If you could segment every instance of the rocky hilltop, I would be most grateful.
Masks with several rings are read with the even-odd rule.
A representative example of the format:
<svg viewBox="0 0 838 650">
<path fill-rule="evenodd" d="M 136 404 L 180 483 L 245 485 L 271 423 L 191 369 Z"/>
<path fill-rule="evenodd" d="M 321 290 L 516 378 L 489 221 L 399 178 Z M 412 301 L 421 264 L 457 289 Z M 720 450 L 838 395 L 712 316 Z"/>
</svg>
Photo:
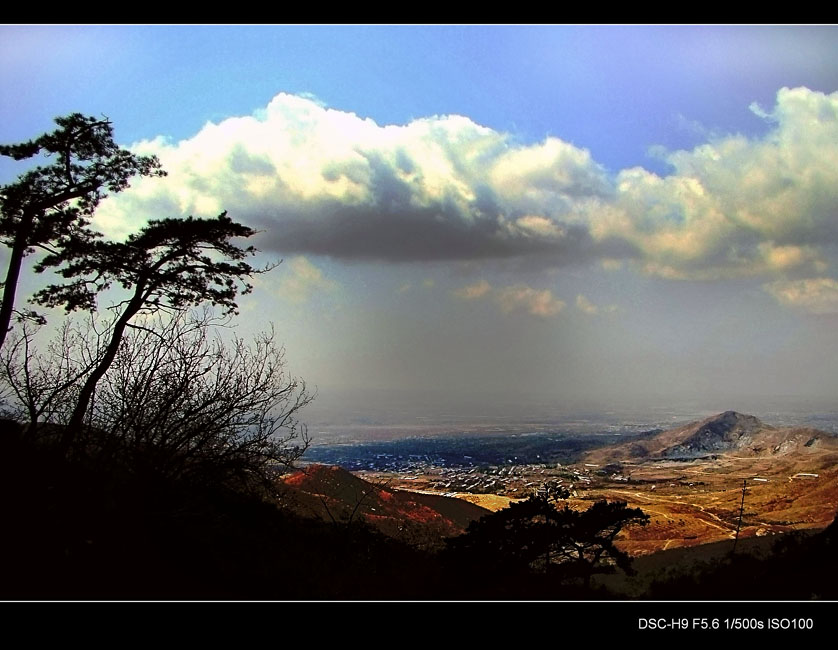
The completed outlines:
<svg viewBox="0 0 838 650">
<path fill-rule="evenodd" d="M 750 456 L 773 456 L 794 453 L 807 454 L 827 448 L 838 450 L 838 438 L 828 433 L 809 428 L 796 427 L 780 428 L 766 424 L 754 416 L 730 410 L 706 419 L 656 434 L 648 438 L 596 450 L 587 455 L 588 462 L 599 463 L 627 460 L 696 459 L 716 455 L 733 453 Z"/>
<path fill-rule="evenodd" d="M 728 411 L 702 422 L 694 432 L 681 442 L 664 450 L 663 454 L 668 457 L 689 456 L 743 449 L 751 447 L 760 432 L 775 430 L 754 416 L 741 414 L 734 411 Z"/>
</svg>

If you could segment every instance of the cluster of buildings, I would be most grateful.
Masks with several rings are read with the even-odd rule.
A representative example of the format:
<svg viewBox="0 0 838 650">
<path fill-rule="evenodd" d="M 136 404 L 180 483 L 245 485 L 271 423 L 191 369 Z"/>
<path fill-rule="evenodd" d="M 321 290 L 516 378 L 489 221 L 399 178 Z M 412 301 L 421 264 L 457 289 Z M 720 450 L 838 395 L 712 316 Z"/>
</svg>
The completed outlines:
<svg viewBox="0 0 838 650">
<path fill-rule="evenodd" d="M 399 480 L 423 481 L 423 488 L 449 496 L 459 493 L 486 494 L 495 494 L 517 498 L 524 498 L 529 495 L 554 489 L 560 486 L 568 490 L 572 496 L 578 496 L 578 489 L 592 487 L 597 478 L 592 467 L 564 467 L 559 464 L 528 464 L 494 465 L 482 467 L 471 466 L 441 467 L 428 464 L 413 476 L 400 472 Z"/>
</svg>

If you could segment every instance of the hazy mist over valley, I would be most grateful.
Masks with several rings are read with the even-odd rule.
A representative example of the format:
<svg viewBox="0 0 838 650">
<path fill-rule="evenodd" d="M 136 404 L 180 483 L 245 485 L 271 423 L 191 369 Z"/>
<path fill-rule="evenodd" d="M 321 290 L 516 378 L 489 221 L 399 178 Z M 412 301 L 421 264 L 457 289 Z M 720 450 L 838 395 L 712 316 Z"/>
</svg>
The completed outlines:
<svg viewBox="0 0 838 650">
<path fill-rule="evenodd" d="M 591 399 L 568 402 L 543 395 L 540 399 L 527 395 L 488 394 L 463 396 L 437 392 L 372 391 L 337 393 L 323 391 L 308 409 L 307 418 L 316 445 L 355 441 L 395 439 L 408 436 L 445 435 L 557 432 L 597 433 L 618 430 L 643 430 L 672 427 L 730 409 L 756 414 L 765 422 L 779 426 L 809 426 L 838 433 L 838 412 L 834 400 L 796 397 L 756 397 L 676 398 L 654 402 L 615 399 L 604 401 Z"/>
</svg>

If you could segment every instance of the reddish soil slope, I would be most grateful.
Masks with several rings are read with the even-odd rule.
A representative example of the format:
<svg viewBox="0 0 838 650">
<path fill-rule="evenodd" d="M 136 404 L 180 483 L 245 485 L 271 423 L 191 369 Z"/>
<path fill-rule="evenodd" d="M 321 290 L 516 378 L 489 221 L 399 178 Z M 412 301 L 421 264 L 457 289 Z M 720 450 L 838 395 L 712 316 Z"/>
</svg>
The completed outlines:
<svg viewBox="0 0 838 650">
<path fill-rule="evenodd" d="M 463 500 L 436 495 L 402 491 L 390 488 L 385 484 L 375 484 L 364 480 L 337 466 L 312 465 L 283 479 L 280 493 L 286 506 L 305 516 L 313 516 L 340 524 L 362 519 L 385 534 L 419 546 L 429 548 L 441 545 L 443 538 L 460 534 L 465 530 L 470 522 L 483 516 L 490 511 Z"/>
</svg>

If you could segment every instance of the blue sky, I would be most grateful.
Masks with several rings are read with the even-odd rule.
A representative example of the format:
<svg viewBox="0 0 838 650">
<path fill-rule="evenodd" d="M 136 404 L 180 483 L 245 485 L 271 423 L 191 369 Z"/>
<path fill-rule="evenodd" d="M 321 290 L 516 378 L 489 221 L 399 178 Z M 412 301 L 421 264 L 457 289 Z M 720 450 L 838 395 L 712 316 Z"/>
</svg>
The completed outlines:
<svg viewBox="0 0 838 650">
<path fill-rule="evenodd" d="M 834 27 L 426 26 L 332 26 L 328 27 L 210 26 L 7 26 L 2 28 L 2 136 L 25 139 L 56 115 L 73 110 L 108 114 L 128 142 L 163 133 L 175 139 L 189 136 L 209 120 L 247 114 L 264 105 L 280 91 L 294 94 L 311 93 L 329 105 L 389 124 L 432 115 L 462 114 L 479 123 L 533 141 L 551 134 L 588 149 L 610 169 L 648 163 L 647 150 L 652 144 L 675 148 L 695 145 L 700 136 L 693 127 L 754 133 L 763 127 L 747 108 L 753 101 L 770 106 L 778 88 L 801 86 L 830 93 L 835 89 L 838 46 Z"/>
<path fill-rule="evenodd" d="M 166 180 L 144 181 L 102 205 L 97 225 L 113 237 L 124 236 L 145 219 L 180 214 L 211 215 L 221 210 L 264 231 L 257 243 L 267 259 L 284 261 L 242 304 L 246 328 L 276 322 L 294 371 L 320 387 L 323 399 L 349 389 L 439 392 L 451 400 L 501 393 L 524 402 L 534 394 L 565 401 L 705 399 L 708 407 L 735 408 L 738 397 L 783 395 L 828 399 L 838 387 L 838 278 L 838 31 L 835 27 L 435 26 L 4 26 L 0 28 L 0 142 L 20 142 L 50 129 L 52 117 L 75 111 L 110 117 L 120 143 L 159 156 L 170 173 Z M 17 163 L 1 162 L 0 181 L 9 182 L 22 170 Z"/>
</svg>

